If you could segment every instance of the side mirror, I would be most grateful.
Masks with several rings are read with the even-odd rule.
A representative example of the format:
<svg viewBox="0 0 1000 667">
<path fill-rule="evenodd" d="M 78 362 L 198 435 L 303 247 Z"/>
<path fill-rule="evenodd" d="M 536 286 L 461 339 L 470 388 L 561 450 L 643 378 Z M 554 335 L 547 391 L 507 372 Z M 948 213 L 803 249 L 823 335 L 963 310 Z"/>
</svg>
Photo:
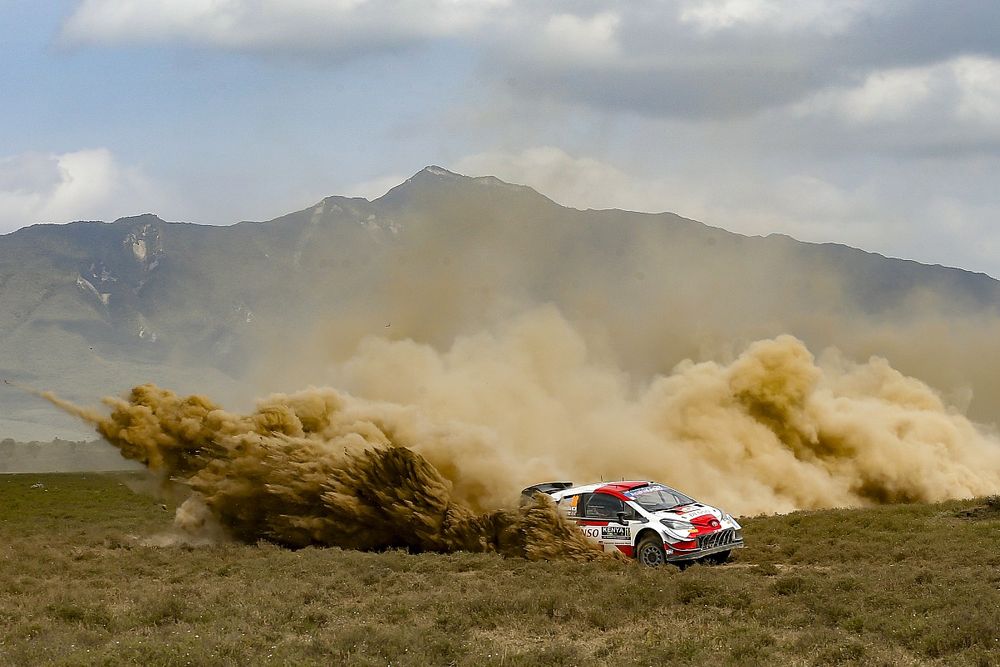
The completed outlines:
<svg viewBox="0 0 1000 667">
<path fill-rule="evenodd" d="M 618 511 L 617 514 L 618 523 L 622 525 L 627 525 L 626 514 L 624 511 Z"/>
</svg>

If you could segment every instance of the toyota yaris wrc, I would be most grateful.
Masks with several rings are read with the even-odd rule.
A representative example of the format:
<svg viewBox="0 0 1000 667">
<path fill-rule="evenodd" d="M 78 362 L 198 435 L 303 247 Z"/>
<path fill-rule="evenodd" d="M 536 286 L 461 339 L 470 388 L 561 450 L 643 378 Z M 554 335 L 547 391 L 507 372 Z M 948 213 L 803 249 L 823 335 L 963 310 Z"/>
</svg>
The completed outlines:
<svg viewBox="0 0 1000 667">
<path fill-rule="evenodd" d="M 521 493 L 528 499 L 535 493 L 544 493 L 551 497 L 565 516 L 576 523 L 583 533 L 603 546 L 605 551 L 618 550 L 647 566 L 656 566 L 668 562 L 682 562 L 703 559 L 719 563 L 727 561 L 732 549 L 743 547 L 742 529 L 733 517 L 716 508 L 701 503 L 665 485 L 647 481 L 622 481 L 576 486 L 571 482 L 548 482 L 529 487 Z"/>
</svg>

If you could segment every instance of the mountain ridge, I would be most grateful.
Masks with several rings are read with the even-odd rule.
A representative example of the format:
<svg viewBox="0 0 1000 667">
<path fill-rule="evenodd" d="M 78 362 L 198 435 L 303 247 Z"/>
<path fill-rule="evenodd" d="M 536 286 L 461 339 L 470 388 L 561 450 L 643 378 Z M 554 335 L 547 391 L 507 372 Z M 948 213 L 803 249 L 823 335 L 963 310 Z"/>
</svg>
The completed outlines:
<svg viewBox="0 0 1000 667">
<path fill-rule="evenodd" d="M 616 208 L 591 208 L 581 209 L 558 203 L 530 186 L 508 182 L 491 175 L 479 176 L 470 176 L 451 171 L 443 167 L 434 164 L 426 166 L 382 195 L 373 199 L 362 197 L 329 194 L 310 206 L 265 220 L 245 220 L 219 225 L 185 221 L 168 221 L 151 212 L 119 217 L 112 221 L 96 220 L 75 220 L 63 223 L 47 222 L 34 223 L 0 235 L 0 239 L 34 228 L 51 228 L 75 225 L 97 224 L 101 225 L 138 224 L 143 221 L 173 225 L 188 225 L 207 228 L 223 228 L 246 224 L 265 224 L 278 222 L 290 217 L 312 211 L 324 203 L 331 202 L 335 203 L 344 202 L 375 204 L 391 199 L 390 195 L 407 185 L 429 176 L 433 179 L 445 179 L 451 182 L 479 183 L 504 187 L 517 191 L 527 192 L 555 206 L 565 209 L 583 212 L 607 212 L 656 217 L 665 216 L 743 238 L 786 239 L 803 245 L 851 249 L 888 260 L 916 263 L 920 266 L 955 270 L 1000 281 L 989 273 L 941 263 L 929 262 L 887 254 L 836 241 L 806 241 L 782 232 L 753 235 L 730 230 L 722 226 L 710 224 L 669 211 L 655 212 Z"/>
<path fill-rule="evenodd" d="M 929 316 L 972 318 L 995 312 L 1000 301 L 1000 283 L 987 274 L 885 256 L 843 244 L 802 242 L 786 235 L 747 236 L 676 215 L 564 207 L 534 189 L 488 177 L 468 177 L 431 164 L 376 199 L 331 195 L 306 208 L 267 220 L 216 226 L 163 220 L 153 212 L 103 221 L 31 225 L 0 238 L 0 376 L 88 402 L 140 382 L 154 381 L 186 391 L 213 391 L 237 398 L 274 387 L 251 379 L 262 358 L 308 344 L 322 330 L 342 357 L 364 336 L 408 337 L 437 346 L 533 304 L 553 304 L 573 320 L 604 328 L 627 369 L 646 375 L 667 371 L 682 358 L 708 358 L 727 343 L 790 332 L 817 348 L 844 343 L 830 323 L 869 320 L 874 328 Z M 59 418 L 24 395 L 0 392 L 0 437 L 13 421 L 43 425 Z M 850 354 L 885 353 L 875 342 L 848 348 Z M 48 438 L 52 434 L 32 432 L 11 437 Z M 939 385 L 955 381 L 943 374 Z"/>
</svg>

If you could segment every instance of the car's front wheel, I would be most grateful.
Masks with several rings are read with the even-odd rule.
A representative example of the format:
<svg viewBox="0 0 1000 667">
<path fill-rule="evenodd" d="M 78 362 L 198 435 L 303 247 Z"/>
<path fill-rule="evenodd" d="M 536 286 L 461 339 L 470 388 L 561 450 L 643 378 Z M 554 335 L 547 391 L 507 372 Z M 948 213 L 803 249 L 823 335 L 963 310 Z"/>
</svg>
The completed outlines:
<svg viewBox="0 0 1000 667">
<path fill-rule="evenodd" d="M 655 535 L 651 534 L 642 538 L 639 543 L 637 549 L 636 557 L 640 564 L 649 567 L 656 567 L 666 564 L 666 556 L 662 539 Z"/>
</svg>

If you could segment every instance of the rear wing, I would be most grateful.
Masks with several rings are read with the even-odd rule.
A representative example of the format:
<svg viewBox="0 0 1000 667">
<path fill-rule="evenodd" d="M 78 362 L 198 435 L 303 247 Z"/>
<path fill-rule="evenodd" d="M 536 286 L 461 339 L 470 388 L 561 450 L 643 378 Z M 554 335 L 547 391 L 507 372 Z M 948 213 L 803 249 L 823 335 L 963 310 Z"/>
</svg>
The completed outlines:
<svg viewBox="0 0 1000 667">
<path fill-rule="evenodd" d="M 521 493 L 521 501 L 531 500 L 535 493 L 542 493 L 548 495 L 555 492 L 573 487 L 573 482 L 569 481 L 554 481 L 537 484 L 523 489 Z"/>
</svg>

